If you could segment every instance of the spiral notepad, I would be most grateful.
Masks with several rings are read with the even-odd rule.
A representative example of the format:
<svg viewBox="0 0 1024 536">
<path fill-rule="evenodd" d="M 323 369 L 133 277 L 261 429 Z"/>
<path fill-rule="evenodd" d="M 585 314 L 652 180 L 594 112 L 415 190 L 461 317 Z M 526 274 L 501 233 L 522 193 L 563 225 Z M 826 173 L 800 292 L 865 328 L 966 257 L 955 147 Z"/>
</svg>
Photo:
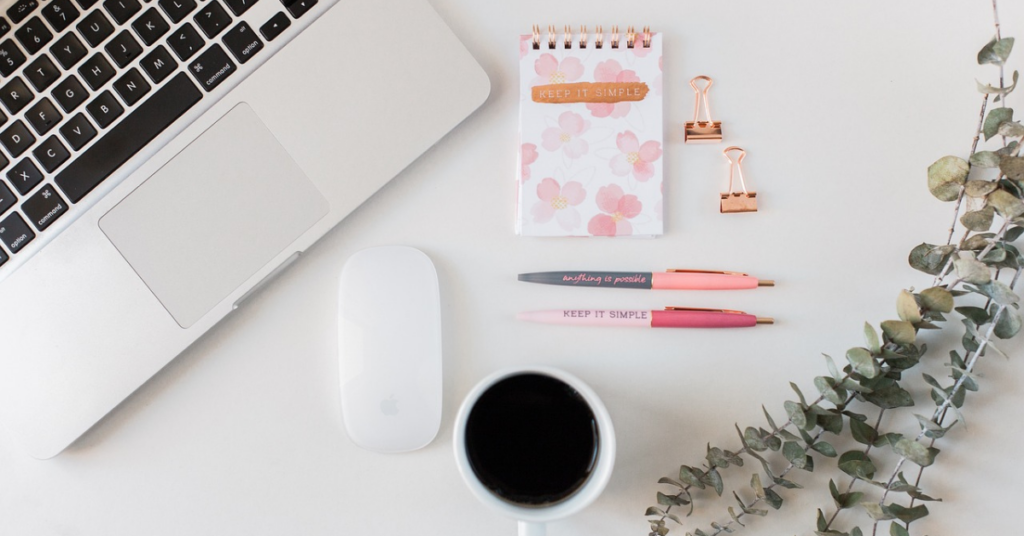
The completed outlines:
<svg viewBox="0 0 1024 536">
<path fill-rule="evenodd" d="M 599 27 L 591 34 L 584 26 L 575 35 L 567 26 L 560 36 L 550 26 L 545 37 L 536 26 L 532 34 L 520 36 L 520 79 L 521 89 L 516 233 L 528 236 L 656 236 L 663 233 L 663 190 L 662 51 L 661 36 L 646 29 L 636 33 L 631 26 L 621 35 L 616 26 L 607 34 Z"/>
</svg>

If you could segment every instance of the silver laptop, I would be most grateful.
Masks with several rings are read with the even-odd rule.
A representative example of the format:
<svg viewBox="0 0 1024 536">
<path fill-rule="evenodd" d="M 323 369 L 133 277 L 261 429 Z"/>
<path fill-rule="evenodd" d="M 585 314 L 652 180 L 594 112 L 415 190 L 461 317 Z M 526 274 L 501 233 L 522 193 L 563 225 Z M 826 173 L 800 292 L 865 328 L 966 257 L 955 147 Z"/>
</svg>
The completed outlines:
<svg viewBox="0 0 1024 536">
<path fill-rule="evenodd" d="M 425 0 L 5 0 L 0 3 L 0 263 L 0 424 L 36 458 L 54 457 L 265 283 L 486 100 L 490 81 L 472 57 Z"/>
</svg>

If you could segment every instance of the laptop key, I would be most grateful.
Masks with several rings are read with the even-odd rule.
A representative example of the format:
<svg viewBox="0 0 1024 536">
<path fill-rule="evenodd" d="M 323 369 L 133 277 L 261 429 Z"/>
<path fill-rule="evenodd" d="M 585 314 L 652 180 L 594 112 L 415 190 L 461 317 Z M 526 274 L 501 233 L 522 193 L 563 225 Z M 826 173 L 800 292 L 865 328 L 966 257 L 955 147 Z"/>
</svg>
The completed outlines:
<svg viewBox="0 0 1024 536">
<path fill-rule="evenodd" d="M 79 69 L 79 73 L 93 90 L 97 90 L 113 77 L 115 73 L 114 69 L 102 54 L 98 52 L 83 64 Z"/>
<path fill-rule="evenodd" d="M 64 111 L 70 113 L 83 103 L 89 94 L 75 75 L 71 75 L 54 88 L 52 95 Z"/>
<path fill-rule="evenodd" d="M 289 11 L 294 18 L 298 19 L 318 3 L 318 0 L 281 0 L 286 9 Z"/>
<path fill-rule="evenodd" d="M 12 28 L 9 22 L 4 18 L 0 16 L 0 37 L 2 37 L 8 33 Z"/>
<path fill-rule="evenodd" d="M 201 9 L 194 18 L 195 22 L 203 31 L 208 38 L 212 38 L 219 34 L 230 22 L 231 18 L 217 0 L 213 0 Z"/>
<path fill-rule="evenodd" d="M 35 143 L 35 138 L 21 120 L 18 120 L 0 134 L 0 142 L 8 151 L 15 158 L 19 156 Z"/>
<path fill-rule="evenodd" d="M 151 87 L 146 81 L 138 70 L 133 67 L 123 76 L 114 82 L 113 86 L 127 106 L 132 106 L 137 103 L 140 99 L 150 91 Z"/>
<path fill-rule="evenodd" d="M 38 231 L 43 231 L 68 210 L 68 205 L 54 189 L 51 185 L 48 184 L 42 188 L 35 194 L 22 204 L 22 210 L 31 223 L 35 226 Z"/>
<path fill-rule="evenodd" d="M 33 17 L 16 31 L 15 35 L 30 55 L 36 53 L 52 40 L 53 36 L 39 17 Z"/>
<path fill-rule="evenodd" d="M 101 128 L 104 128 L 108 126 L 123 113 L 124 109 L 117 101 L 109 90 L 105 90 L 86 106 L 87 110 Z"/>
<path fill-rule="evenodd" d="M 6 175 L 11 184 L 15 187 L 19 194 L 23 196 L 27 194 L 43 180 L 43 175 L 35 165 L 29 158 L 25 158 L 8 171 Z"/>
<path fill-rule="evenodd" d="M 69 69 L 79 62 L 86 54 L 86 50 L 84 46 L 74 33 L 69 32 L 55 42 L 50 48 L 50 52 L 56 59 L 64 69 Z"/>
<path fill-rule="evenodd" d="M 154 83 L 160 83 L 176 69 L 177 63 L 163 45 L 160 45 L 144 58 L 139 63 Z"/>
<path fill-rule="evenodd" d="M 156 8 L 150 8 L 134 21 L 132 26 L 136 33 L 147 46 L 154 44 L 157 40 L 169 31 L 170 26 Z"/>
<path fill-rule="evenodd" d="M 278 12 L 260 27 L 260 32 L 267 41 L 272 41 L 290 26 L 291 22 L 284 12 Z"/>
<path fill-rule="evenodd" d="M 158 4 L 160 7 L 174 23 L 178 23 L 198 7 L 195 0 L 159 0 Z"/>
<path fill-rule="evenodd" d="M 71 23 L 79 17 L 80 13 L 69 0 L 54 0 L 43 7 L 42 13 L 47 20 L 56 32 L 60 32 L 67 28 Z"/>
<path fill-rule="evenodd" d="M 26 112 L 25 117 L 40 136 L 45 134 L 58 124 L 63 117 L 60 113 L 48 98 L 43 98 Z"/>
<path fill-rule="evenodd" d="M 16 254 L 34 239 L 35 235 L 23 220 L 20 215 L 15 212 L 0 221 L 0 240 L 5 244 L 12 254 Z"/>
<path fill-rule="evenodd" d="M 10 75 L 25 62 L 26 58 L 24 54 L 10 38 L 0 44 L 0 74 L 6 77 Z"/>
<path fill-rule="evenodd" d="M 39 4 L 37 0 L 18 0 L 12 7 L 7 10 L 7 15 L 11 20 L 14 25 L 19 23 L 29 16 L 29 14 L 37 8 Z"/>
<path fill-rule="evenodd" d="M 0 169 L 6 168 L 9 163 L 8 159 L 1 153 L 0 154 Z"/>
<path fill-rule="evenodd" d="M 190 58 L 204 45 L 204 41 L 192 25 L 191 23 L 187 23 L 171 34 L 167 41 L 168 45 L 172 48 L 180 60 L 184 61 Z"/>
<path fill-rule="evenodd" d="M 62 136 L 75 151 L 79 150 L 96 136 L 97 131 L 88 120 L 83 113 L 78 113 L 62 126 L 59 130 Z"/>
<path fill-rule="evenodd" d="M 228 7 L 236 16 L 240 16 L 256 3 L 257 0 L 225 0 L 225 3 Z"/>
<path fill-rule="evenodd" d="M 125 24 L 133 16 L 141 10 L 141 5 L 138 0 L 106 0 L 103 4 L 104 8 L 118 24 Z"/>
<path fill-rule="evenodd" d="M 72 203 L 76 203 L 105 179 L 201 99 L 203 95 L 185 73 L 178 73 L 137 107 L 118 124 L 55 176 L 54 181 Z"/>
<path fill-rule="evenodd" d="M 225 34 L 223 38 L 224 44 L 233 54 L 240 64 L 244 64 L 254 55 L 262 49 L 264 45 L 260 39 L 246 22 L 241 22 Z"/>
<path fill-rule="evenodd" d="M 7 186 L 7 185 L 0 181 L 0 215 L 5 213 L 16 204 L 16 197 Z"/>
<path fill-rule="evenodd" d="M 56 136 L 50 136 L 37 147 L 33 150 L 33 154 L 43 167 L 47 173 L 51 173 L 58 168 L 70 157 L 70 153 L 58 139 Z"/>
<path fill-rule="evenodd" d="M 95 5 L 98 0 L 75 0 L 82 10 L 86 10 L 90 8 Z"/>
<path fill-rule="evenodd" d="M 123 30 L 106 45 L 105 49 L 109 55 L 120 68 L 124 68 L 142 52 L 142 48 L 129 31 Z"/>
<path fill-rule="evenodd" d="M 45 53 L 39 57 L 26 68 L 24 72 L 25 75 L 36 89 L 38 91 L 43 91 L 55 82 L 60 77 L 61 73 Z"/>
<path fill-rule="evenodd" d="M 11 114 L 17 114 L 34 99 L 34 95 L 25 83 L 20 77 L 16 77 L 4 86 L 0 91 L 0 100 Z"/>
<path fill-rule="evenodd" d="M 189 65 L 189 69 L 207 92 L 211 91 L 237 70 L 235 66 L 218 44 L 214 44 Z"/>
<path fill-rule="evenodd" d="M 85 17 L 76 27 L 79 32 L 91 47 L 97 47 L 108 37 L 113 33 L 113 26 L 100 10 L 95 10 Z"/>
</svg>

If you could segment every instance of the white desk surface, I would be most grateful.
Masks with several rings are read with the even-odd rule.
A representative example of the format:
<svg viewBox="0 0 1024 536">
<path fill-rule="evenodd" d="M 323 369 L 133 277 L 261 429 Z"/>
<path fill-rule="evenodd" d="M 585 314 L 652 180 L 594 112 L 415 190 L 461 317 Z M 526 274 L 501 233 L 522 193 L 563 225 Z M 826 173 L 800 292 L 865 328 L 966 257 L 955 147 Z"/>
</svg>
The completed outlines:
<svg viewBox="0 0 1024 536">
<path fill-rule="evenodd" d="M 514 534 L 515 523 L 479 506 L 455 471 L 451 437 L 454 415 L 463 395 L 482 377 L 503 366 L 540 363 L 561 367 L 585 379 L 603 398 L 616 425 L 619 453 L 614 474 L 603 496 L 581 514 L 548 527 L 553 536 L 647 533 L 644 511 L 654 500 L 658 478 L 702 459 L 706 442 L 736 449 L 734 425 L 760 424 L 762 402 L 779 416 L 792 379 L 812 393 L 812 378 L 825 372 L 821 351 L 839 357 L 861 341 L 861 324 L 893 318 L 895 295 L 904 287 L 925 288 L 931 279 L 907 267 L 907 252 L 921 241 L 944 241 L 952 207 L 932 199 L 925 186 L 925 170 L 937 157 L 968 152 L 981 103 L 973 80 L 993 81 L 996 69 L 976 66 L 975 53 L 993 34 L 989 2 L 816 2 L 540 1 L 430 0 L 490 74 L 494 92 L 482 108 L 324 239 L 278 281 L 179 358 L 61 456 L 48 462 L 28 459 L 7 438 L 0 438 L 0 534 L 123 535 L 225 535 Z M 527 239 L 514 236 L 518 37 L 534 24 L 650 24 L 665 35 L 666 235 L 654 240 Z M 426 448 L 406 455 L 380 455 L 357 448 L 343 432 L 337 382 L 336 276 L 347 257 L 362 248 L 385 244 L 411 244 L 432 256 L 441 278 L 444 332 L 444 416 L 439 437 Z M 919 526 L 923 534 L 1016 533 L 1009 497 L 1019 497 L 1024 465 L 1013 461 L 1024 432 L 1016 423 L 1024 403 L 1024 345 L 1007 344 L 1013 359 L 985 357 L 980 393 L 970 395 L 964 412 L 969 423 L 939 442 L 942 454 L 922 482 L 927 493 L 945 498 Z M 516 311 L 567 306 L 659 308 L 667 305 L 739 308 L 778 318 L 778 325 L 731 331 L 578 329 L 518 323 Z M 592 291 L 517 283 L 518 272 L 565 269 L 650 270 L 671 267 L 743 270 L 778 281 L 778 287 L 747 292 Z M 693 95 L 686 81 L 700 73 L 714 77 L 713 110 L 724 123 L 728 143 L 747 148 L 746 175 L 757 192 L 762 211 L 752 215 L 719 215 L 716 200 L 728 177 L 720 146 L 684 146 L 679 124 L 690 118 Z M 784 510 L 751 523 L 750 534 L 811 534 L 816 507 L 832 509 L 825 476 L 836 473 L 834 462 L 820 460 L 818 473 L 796 475 L 810 490 L 784 493 Z M 1003 33 L 1024 38 L 1024 2 L 1002 1 Z M 928 338 L 933 373 L 956 337 Z M 691 521 L 727 520 L 728 499 L 699 511 Z M 923 414 L 931 405 L 915 370 L 910 374 Z M 752 467 L 747 466 L 732 480 L 745 489 Z M 1017 47 L 1010 64 L 1024 68 L 1024 51 Z"/>
</svg>

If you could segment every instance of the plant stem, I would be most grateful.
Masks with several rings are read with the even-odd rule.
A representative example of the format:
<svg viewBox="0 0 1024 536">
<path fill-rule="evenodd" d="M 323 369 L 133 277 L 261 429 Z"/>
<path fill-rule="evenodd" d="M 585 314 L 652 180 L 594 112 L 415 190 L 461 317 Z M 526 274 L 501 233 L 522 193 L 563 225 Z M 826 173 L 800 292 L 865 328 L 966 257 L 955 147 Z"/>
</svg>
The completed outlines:
<svg viewBox="0 0 1024 536">
<path fill-rule="evenodd" d="M 825 528 L 827 532 L 839 514 L 842 510 L 842 508 L 837 508 L 836 510 L 827 522 Z M 850 493 L 856 483 L 861 480 L 859 477 L 853 476 L 848 486 L 845 493 Z M 875 430 L 878 430 L 883 416 L 886 410 L 881 408 L 875 426 Z M 874 444 L 868 444 L 864 450 L 864 455 L 867 456 L 870 452 Z"/>
<path fill-rule="evenodd" d="M 989 95 L 984 93 L 981 108 L 979 123 L 973 140 L 968 162 L 970 161 L 970 157 L 975 154 L 979 143 L 983 128 L 985 114 L 987 107 Z M 952 239 L 958 219 L 960 209 L 965 193 L 965 188 L 961 187 L 955 206 L 953 220 L 950 227 L 946 245 L 952 244 Z M 952 266 L 950 261 L 937 278 L 936 281 L 942 278 L 947 271 Z"/>
</svg>

